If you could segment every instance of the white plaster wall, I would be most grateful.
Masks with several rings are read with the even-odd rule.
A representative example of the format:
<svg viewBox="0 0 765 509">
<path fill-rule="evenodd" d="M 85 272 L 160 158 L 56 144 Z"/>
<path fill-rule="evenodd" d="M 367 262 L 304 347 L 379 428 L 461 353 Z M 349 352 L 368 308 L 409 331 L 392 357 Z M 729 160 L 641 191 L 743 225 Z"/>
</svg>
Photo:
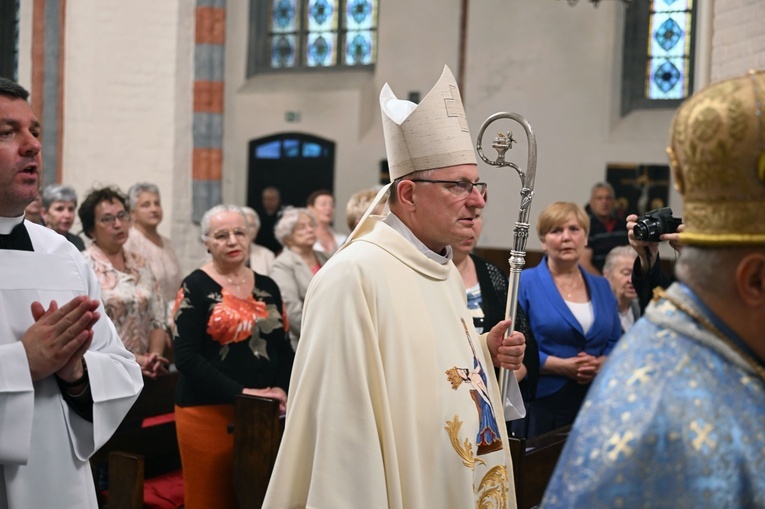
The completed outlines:
<svg viewBox="0 0 765 509">
<path fill-rule="evenodd" d="M 586 203 L 592 183 L 604 179 L 608 162 L 666 163 L 665 146 L 673 111 L 636 111 L 622 118 L 619 113 L 623 7 L 619 2 L 604 2 L 596 9 L 584 1 L 572 8 L 563 0 L 483 0 L 469 2 L 466 79 L 462 91 L 471 131 L 475 137 L 484 119 L 497 111 L 515 111 L 527 117 L 538 140 L 538 162 L 531 225 L 545 205 L 558 199 Z M 247 144 L 251 139 L 288 130 L 297 130 L 332 139 L 337 143 L 336 170 L 337 227 L 344 228 L 344 205 L 352 193 L 376 183 L 379 162 L 385 155 L 377 97 L 385 80 L 401 98 L 413 90 L 425 95 L 447 63 L 457 74 L 460 1 L 406 2 L 402 0 L 386 0 L 380 7 L 380 52 L 374 73 L 303 74 L 286 76 L 260 76 L 246 80 L 247 2 L 229 2 L 227 23 L 225 147 L 224 162 L 224 199 L 243 204 L 246 198 Z M 480 244 L 485 247 L 509 247 L 512 240 L 512 224 L 518 213 L 520 181 L 514 171 L 481 165 L 482 178 L 489 182 L 490 203 L 485 212 L 486 224 Z M 498 129 L 512 129 L 521 144 L 511 152 L 510 159 L 526 169 L 527 159 L 522 127 L 510 124 L 503 127 L 492 125 L 483 141 L 488 155 L 494 156 L 489 144 Z M 300 111 L 301 123 L 289 124 L 283 120 L 285 111 Z M 541 248 L 534 234 L 529 240 L 529 249 Z M 669 204 L 679 207 L 675 194 Z"/>
<path fill-rule="evenodd" d="M 134 183 L 144 181 L 155 183 L 161 189 L 164 215 L 159 231 L 175 240 L 187 270 L 199 255 L 189 253 L 189 245 L 198 250 L 197 243 L 189 243 L 188 238 L 194 235 L 190 220 L 191 126 L 193 78 L 193 3 L 186 0 L 134 0 L 127 2 L 116 0 L 80 0 L 67 3 L 66 23 L 65 110 L 63 164 L 63 182 L 75 187 L 80 197 L 95 185 L 116 185 L 125 191 Z"/>
<path fill-rule="evenodd" d="M 758 0 L 714 0 L 714 29 L 712 57 L 712 77 L 714 81 L 741 75 L 753 69 L 765 69 L 765 26 L 762 21 L 765 17 L 765 2 Z"/>
</svg>

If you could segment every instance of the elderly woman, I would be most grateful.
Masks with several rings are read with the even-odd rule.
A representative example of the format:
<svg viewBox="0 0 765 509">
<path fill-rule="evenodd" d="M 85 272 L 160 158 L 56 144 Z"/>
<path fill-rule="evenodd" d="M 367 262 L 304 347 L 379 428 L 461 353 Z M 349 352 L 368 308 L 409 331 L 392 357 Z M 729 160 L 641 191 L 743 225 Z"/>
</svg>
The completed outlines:
<svg viewBox="0 0 765 509">
<path fill-rule="evenodd" d="M 77 196 L 73 188 L 64 185 L 54 184 L 45 187 L 42 192 L 42 196 L 41 213 L 47 227 L 52 229 L 64 237 L 75 246 L 78 250 L 83 251 L 85 247 L 83 240 L 78 236 L 70 232 L 75 218 L 77 203 Z"/>
<path fill-rule="evenodd" d="M 179 260 L 171 240 L 158 232 L 158 227 L 163 218 L 163 212 L 161 204 L 159 190 L 156 185 L 148 183 L 138 183 L 130 187 L 128 192 L 129 208 L 132 219 L 132 227 L 129 231 L 125 249 L 137 253 L 146 259 L 159 285 L 161 293 L 166 302 L 171 306 L 179 289 L 182 276 Z"/>
<path fill-rule="evenodd" d="M 594 378 L 621 334 L 621 327 L 615 298 L 607 281 L 601 276 L 594 276 L 582 269 L 580 262 L 586 245 L 590 219 L 577 203 L 556 202 L 544 208 L 538 219 L 537 230 L 545 255 L 538 266 L 522 272 L 519 289 L 519 304 L 527 316 L 539 350 L 540 374 L 535 400 L 527 402 L 526 437 L 532 437 L 572 423 Z"/>
<path fill-rule="evenodd" d="M 255 210 L 249 207 L 241 207 L 247 219 L 250 238 L 249 251 L 249 266 L 257 273 L 269 275 L 275 258 L 274 253 L 269 249 L 254 242 L 259 232 L 261 225 L 259 216 Z"/>
<path fill-rule="evenodd" d="M 280 290 L 273 280 L 246 267 L 250 237 L 245 216 L 240 208 L 232 205 L 218 205 L 205 213 L 201 221 L 202 238 L 212 258 L 184 279 L 175 304 L 175 325 L 173 336 L 176 364 L 180 375 L 176 396 L 176 423 L 184 475 L 185 505 L 186 509 L 239 508 L 232 483 L 233 438 L 226 428 L 233 420 L 235 395 L 247 394 L 278 399 L 285 410 L 293 353 L 286 338 Z"/>
<path fill-rule="evenodd" d="M 329 257 L 344 243 L 346 236 L 338 233 L 332 228 L 335 212 L 335 202 L 332 193 L 327 190 L 319 190 L 311 193 L 306 200 L 307 208 L 314 216 L 316 223 L 315 231 L 316 239 L 313 249 L 324 253 Z"/>
<path fill-rule="evenodd" d="M 630 246 L 617 246 L 610 251 L 606 257 L 604 265 L 603 274 L 608 281 L 617 300 L 618 309 L 622 332 L 626 332 L 640 316 L 640 307 L 637 293 L 632 282 L 633 267 L 638 253 Z"/>
<path fill-rule="evenodd" d="M 84 232 L 94 242 L 82 253 L 97 275 L 101 288 L 101 296 L 106 310 L 126 348 L 134 354 L 145 376 L 152 377 L 165 373 L 168 362 L 164 355 L 167 334 L 166 329 L 166 311 L 165 302 L 159 292 L 157 283 L 145 259 L 134 253 L 124 249 L 130 225 L 130 215 L 126 208 L 126 197 L 116 188 L 106 187 L 90 191 L 78 210 Z"/>
<path fill-rule="evenodd" d="M 272 267 L 271 275 L 280 287 L 287 311 L 290 339 L 293 349 L 297 349 L 297 344 L 300 336 L 303 305 L 308 285 L 313 277 L 328 259 L 328 255 L 315 249 L 317 221 L 308 209 L 302 208 L 286 208 L 275 227 L 275 235 L 277 239 L 285 248 L 276 258 Z"/>
<path fill-rule="evenodd" d="M 476 331 L 480 334 L 488 331 L 500 321 L 504 320 L 508 293 L 508 279 L 498 266 L 472 253 L 483 229 L 483 217 L 478 210 L 472 228 L 473 236 L 451 246 L 453 254 L 453 262 L 462 276 L 467 296 L 467 306 L 473 316 L 473 321 Z M 537 346 L 527 318 L 522 309 L 517 307 L 514 330 L 523 333 L 526 339 L 526 348 L 523 363 L 520 369 L 514 372 L 525 400 L 533 400 L 539 374 L 539 360 Z"/>
</svg>

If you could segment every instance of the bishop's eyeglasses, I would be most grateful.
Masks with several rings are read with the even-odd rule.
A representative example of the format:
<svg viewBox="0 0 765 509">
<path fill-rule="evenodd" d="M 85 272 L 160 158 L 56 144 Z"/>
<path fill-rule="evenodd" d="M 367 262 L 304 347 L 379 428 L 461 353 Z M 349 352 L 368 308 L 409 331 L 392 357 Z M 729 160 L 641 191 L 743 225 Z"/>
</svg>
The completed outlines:
<svg viewBox="0 0 765 509">
<path fill-rule="evenodd" d="M 485 182 L 472 182 L 464 180 L 462 181 L 438 180 L 430 179 L 406 179 L 412 182 L 419 182 L 432 183 L 447 184 L 446 188 L 454 194 L 463 198 L 467 198 L 472 192 L 474 188 L 477 188 L 479 193 L 482 198 L 486 197 L 487 183 Z"/>
</svg>

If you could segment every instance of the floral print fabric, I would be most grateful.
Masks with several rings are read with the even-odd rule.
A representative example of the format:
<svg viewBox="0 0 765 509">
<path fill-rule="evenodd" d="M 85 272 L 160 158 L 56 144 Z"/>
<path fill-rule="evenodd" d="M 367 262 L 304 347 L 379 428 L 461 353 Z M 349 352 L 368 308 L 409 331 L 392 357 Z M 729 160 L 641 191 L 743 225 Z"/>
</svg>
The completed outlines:
<svg viewBox="0 0 765 509">
<path fill-rule="evenodd" d="M 245 388 L 280 387 L 287 391 L 292 366 L 293 352 L 286 337 L 282 301 L 278 286 L 268 277 L 256 273 L 253 292 L 243 299 L 231 294 L 202 270 L 195 270 L 184 281 L 175 301 L 173 340 L 176 364 L 181 374 L 177 396 L 177 404 L 182 407 L 200 405 L 229 403 Z"/>
<path fill-rule="evenodd" d="M 82 254 L 95 272 L 101 287 L 101 297 L 107 314 L 112 321 L 125 347 L 135 355 L 148 353 L 149 336 L 152 330 L 164 328 L 166 323 L 166 306 L 156 281 L 145 259 L 134 253 L 123 250 L 125 265 L 125 273 L 116 269 L 96 244 L 91 244 Z"/>
</svg>

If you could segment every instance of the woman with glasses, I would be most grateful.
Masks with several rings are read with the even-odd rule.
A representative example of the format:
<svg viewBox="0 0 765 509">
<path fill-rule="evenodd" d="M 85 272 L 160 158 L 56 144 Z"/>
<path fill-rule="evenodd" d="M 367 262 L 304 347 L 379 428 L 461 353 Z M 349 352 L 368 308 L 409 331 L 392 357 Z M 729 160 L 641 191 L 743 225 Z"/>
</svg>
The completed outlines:
<svg viewBox="0 0 765 509">
<path fill-rule="evenodd" d="M 254 272 L 244 264 L 248 258 L 250 238 L 246 216 L 240 208 L 232 205 L 218 205 L 205 213 L 201 221 L 202 240 L 211 256 L 210 260 L 185 278 L 175 304 L 173 341 L 176 365 L 180 374 L 176 396 L 176 423 L 184 475 L 185 509 L 238 508 L 233 485 L 233 436 L 226 430 L 234 417 L 234 397 L 240 393 L 277 399 L 285 411 L 293 354 L 286 337 L 281 296 L 278 286 L 271 278 Z"/>
<path fill-rule="evenodd" d="M 289 324 L 289 336 L 293 349 L 296 349 L 300 334 L 304 300 L 309 284 L 313 277 L 328 260 L 328 255 L 315 249 L 317 222 L 311 212 L 305 208 L 286 208 L 275 227 L 275 237 L 285 247 L 276 258 L 271 270 L 271 276 L 277 282 L 284 298 Z"/>
<path fill-rule="evenodd" d="M 114 187 L 105 187 L 91 190 L 77 211 L 85 233 L 94 242 L 82 253 L 97 275 L 101 288 L 101 295 L 107 314 L 114 324 L 126 348 L 134 354 L 145 376 L 153 378 L 166 372 L 168 362 L 165 357 L 167 310 L 156 280 L 145 259 L 124 249 L 130 226 L 130 215 L 126 208 L 127 200 L 123 193 Z"/>
</svg>

